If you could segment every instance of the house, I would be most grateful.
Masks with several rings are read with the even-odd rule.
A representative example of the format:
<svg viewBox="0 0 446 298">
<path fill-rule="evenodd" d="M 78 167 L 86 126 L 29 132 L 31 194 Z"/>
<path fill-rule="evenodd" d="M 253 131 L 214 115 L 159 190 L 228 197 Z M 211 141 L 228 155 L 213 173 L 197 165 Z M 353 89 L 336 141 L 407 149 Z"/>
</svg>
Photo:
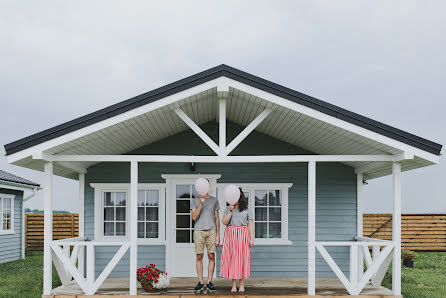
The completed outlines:
<svg viewBox="0 0 446 298">
<path fill-rule="evenodd" d="M 24 203 L 34 196 L 41 185 L 14 175 L 4 171 L 0 170 L 0 263 L 8 262 L 22 258 L 25 258 L 25 220 Z"/>
<path fill-rule="evenodd" d="M 136 271 L 138 266 L 155 263 L 168 272 L 170 276 L 182 277 L 195 275 L 190 199 L 197 195 L 192 185 L 197 177 L 206 177 L 210 180 L 212 193 L 217 195 L 221 207 L 225 204 L 220 194 L 226 184 L 234 183 L 242 187 L 255 211 L 255 245 L 252 251 L 252 276 L 257 277 L 286 277 L 307 278 L 307 293 L 314 296 L 322 277 L 337 277 L 351 296 L 360 293 L 367 284 L 379 286 L 389 265 L 393 264 L 393 295 L 401 295 L 401 172 L 438 164 L 442 146 L 438 144 L 225 65 L 221 65 L 6 145 L 8 163 L 44 172 L 45 232 L 44 275 L 44 296 L 52 293 L 51 263 L 55 264 L 63 284 L 69 284 L 73 277 L 84 293 L 94 294 L 108 277 L 129 277 L 129 294 L 137 294 Z M 362 238 L 362 195 L 363 181 L 388 175 L 393 176 L 393 190 L 389 195 L 393 203 L 393 241 Z M 51 240 L 52 182 L 53 175 L 79 180 L 80 237 L 55 241 Z"/>
</svg>

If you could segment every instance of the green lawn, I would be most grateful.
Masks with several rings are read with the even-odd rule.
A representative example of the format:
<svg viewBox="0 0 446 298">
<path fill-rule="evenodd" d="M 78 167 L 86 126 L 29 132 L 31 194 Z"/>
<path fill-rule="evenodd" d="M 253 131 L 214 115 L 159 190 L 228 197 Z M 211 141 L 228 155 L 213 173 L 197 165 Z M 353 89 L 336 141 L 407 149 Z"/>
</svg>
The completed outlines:
<svg viewBox="0 0 446 298">
<path fill-rule="evenodd" d="M 441 298 L 446 297 L 446 253 L 419 253 L 419 257 L 415 262 L 415 269 L 402 268 L 402 288 L 403 296 L 407 298 Z M 10 298 L 33 297 L 40 298 L 42 294 L 42 281 L 43 277 L 42 270 L 43 256 L 42 252 L 28 252 L 25 260 L 19 260 L 3 264 L 0 264 L 0 297 L 6 297 Z M 388 272 L 383 282 L 384 287 L 391 287 L 391 272 Z M 59 286 L 60 282 L 56 272 L 53 267 L 53 287 Z"/>
<path fill-rule="evenodd" d="M 27 252 L 26 259 L 22 259 L 2 264 L 0 264 L 0 297 L 16 298 L 35 297 L 42 298 L 43 286 L 43 252 Z M 61 286 L 61 284 L 55 269 L 53 267 L 53 287 Z"/>
<path fill-rule="evenodd" d="M 415 260 L 414 269 L 404 268 L 402 270 L 402 293 L 404 298 L 442 298 L 446 297 L 446 253 L 444 252 L 439 253 L 429 252 L 422 253 L 419 253 L 419 257 Z M 391 270 L 388 271 L 383 281 L 383 286 L 391 289 Z"/>
</svg>

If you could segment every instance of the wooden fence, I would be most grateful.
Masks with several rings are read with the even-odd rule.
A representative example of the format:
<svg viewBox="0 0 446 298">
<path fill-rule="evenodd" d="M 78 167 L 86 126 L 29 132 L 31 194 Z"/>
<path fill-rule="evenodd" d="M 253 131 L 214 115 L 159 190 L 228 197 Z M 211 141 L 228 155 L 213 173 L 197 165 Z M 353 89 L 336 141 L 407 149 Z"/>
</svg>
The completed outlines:
<svg viewBox="0 0 446 298">
<path fill-rule="evenodd" d="M 26 249 L 31 250 L 43 250 L 44 228 L 44 214 L 26 214 L 25 221 L 25 245 Z M 53 239 L 55 240 L 74 237 L 78 237 L 78 228 L 79 220 L 78 214 L 66 213 L 62 213 L 58 214 L 53 214 Z"/>
<path fill-rule="evenodd" d="M 402 214 L 402 221 L 401 225 L 402 233 L 402 249 L 421 251 L 446 251 L 446 214 Z M 363 219 L 363 236 L 368 237 L 390 240 L 392 239 L 392 214 L 364 214 Z"/>
<path fill-rule="evenodd" d="M 407 249 L 421 251 L 446 251 L 446 214 L 402 214 L 402 249 Z M 392 214 L 364 214 L 363 221 L 364 228 L 363 233 L 365 237 L 369 237 L 390 240 L 392 239 Z M 25 223 L 25 245 L 28 250 L 43 250 L 43 242 L 44 220 L 43 214 L 26 214 Z M 78 214 L 53 214 L 53 239 L 58 239 L 69 238 L 78 236 Z"/>
</svg>

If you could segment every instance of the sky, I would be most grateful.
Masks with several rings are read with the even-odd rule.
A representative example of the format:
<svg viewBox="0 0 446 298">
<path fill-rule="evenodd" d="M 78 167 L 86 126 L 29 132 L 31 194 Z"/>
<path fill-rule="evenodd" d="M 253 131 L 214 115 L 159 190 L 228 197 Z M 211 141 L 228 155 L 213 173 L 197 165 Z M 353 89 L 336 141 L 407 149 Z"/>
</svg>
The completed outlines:
<svg viewBox="0 0 446 298">
<path fill-rule="evenodd" d="M 3 128 L 0 133 L 0 145 L 5 144 L 212 67 L 224 63 L 371 118 L 442 144 L 446 144 L 446 97 L 446 2 L 442 1 L 166 1 L 108 1 L 0 1 L 0 116 Z M 442 164 L 402 173 L 403 213 L 446 212 L 446 166 Z M 364 210 L 371 213 L 392 212 L 392 189 L 390 176 L 369 181 L 364 190 Z M 77 181 L 55 177 L 53 209 L 78 212 Z M 7 164 L 5 156 L 0 156 L 0 168 L 39 183 L 43 181 L 43 173 Z M 43 209 L 42 193 L 26 203 L 29 208 Z"/>
</svg>

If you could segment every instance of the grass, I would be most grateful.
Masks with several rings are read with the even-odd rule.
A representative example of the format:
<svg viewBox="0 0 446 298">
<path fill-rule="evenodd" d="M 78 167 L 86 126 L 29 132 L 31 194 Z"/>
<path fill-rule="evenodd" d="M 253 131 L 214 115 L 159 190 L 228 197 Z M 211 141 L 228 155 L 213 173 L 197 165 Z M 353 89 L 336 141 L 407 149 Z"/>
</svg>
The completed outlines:
<svg viewBox="0 0 446 298">
<path fill-rule="evenodd" d="M 43 252 L 26 252 L 26 258 L 6 263 L 0 264 L 0 297 L 16 298 L 42 297 L 43 287 Z M 61 284 L 56 271 L 53 266 L 53 288 L 61 285 Z"/>
<path fill-rule="evenodd" d="M 403 267 L 402 272 L 402 295 L 406 298 L 442 298 L 446 297 L 446 252 L 421 252 L 415 261 L 413 269 Z M 392 279 L 392 275 L 391 270 L 388 271 L 383 281 L 383 286 L 391 289 Z"/>
<path fill-rule="evenodd" d="M 426 253 L 419 253 L 419 258 L 415 260 L 415 269 L 402 268 L 402 293 L 405 298 L 435 298 L 446 297 L 446 252 L 436 253 L 424 252 Z M 43 273 L 43 252 L 27 252 L 26 259 L 0 264 L 0 297 L 17 298 L 22 298 L 33 297 L 40 298 L 42 295 Z M 383 286 L 391 289 L 391 270 L 388 271 L 383 281 Z M 60 281 L 54 267 L 53 270 L 53 288 L 60 286 Z"/>
</svg>

